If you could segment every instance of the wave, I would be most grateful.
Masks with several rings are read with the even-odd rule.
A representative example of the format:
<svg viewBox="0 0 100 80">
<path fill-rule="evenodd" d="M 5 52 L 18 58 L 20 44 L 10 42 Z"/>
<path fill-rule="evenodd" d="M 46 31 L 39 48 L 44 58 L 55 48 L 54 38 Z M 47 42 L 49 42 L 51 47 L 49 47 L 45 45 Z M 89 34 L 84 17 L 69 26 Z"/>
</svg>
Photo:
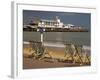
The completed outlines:
<svg viewBox="0 0 100 80">
<path fill-rule="evenodd" d="M 53 47 L 65 47 L 65 43 L 64 45 L 63 42 L 43 42 L 44 47 L 45 46 L 47 46 L 50 47 L 48 46 Z M 87 50 L 90 50 L 92 48 L 89 46 L 83 45 L 83 48 Z M 24 41 L 23 44 L 30 44 L 30 42 L 28 41 Z"/>
</svg>

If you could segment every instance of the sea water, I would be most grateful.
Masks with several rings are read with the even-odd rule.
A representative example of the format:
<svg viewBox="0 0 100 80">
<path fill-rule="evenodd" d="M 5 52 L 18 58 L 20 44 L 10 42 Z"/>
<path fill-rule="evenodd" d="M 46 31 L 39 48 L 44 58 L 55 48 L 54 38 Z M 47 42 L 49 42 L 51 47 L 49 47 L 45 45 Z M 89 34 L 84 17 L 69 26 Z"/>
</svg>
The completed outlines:
<svg viewBox="0 0 100 80">
<path fill-rule="evenodd" d="M 80 45 L 91 46 L 91 36 L 90 32 L 44 32 L 43 35 L 43 41 L 45 42 L 60 43 L 64 43 L 62 42 L 66 43 L 79 44 Z M 40 34 L 41 36 L 40 32 L 23 32 L 23 41 L 41 41 L 41 37 Z"/>
</svg>

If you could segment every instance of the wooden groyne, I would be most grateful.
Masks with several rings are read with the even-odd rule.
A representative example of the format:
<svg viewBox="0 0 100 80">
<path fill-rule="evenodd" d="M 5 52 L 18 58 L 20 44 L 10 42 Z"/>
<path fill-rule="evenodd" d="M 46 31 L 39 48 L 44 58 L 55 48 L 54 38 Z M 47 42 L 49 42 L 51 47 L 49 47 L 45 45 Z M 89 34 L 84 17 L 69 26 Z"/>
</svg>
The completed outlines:
<svg viewBox="0 0 100 80">
<path fill-rule="evenodd" d="M 57 60 L 58 62 L 61 61 L 59 62 L 64 62 L 68 63 L 66 62 L 71 61 L 71 63 L 78 63 L 82 64 L 86 63 L 90 63 L 91 62 L 90 58 L 91 60 L 91 57 L 89 53 L 87 53 L 82 45 L 67 44 L 65 44 L 61 47 L 58 47 L 52 45 L 52 44 L 48 43 L 49 44 L 45 43 L 42 45 L 41 46 L 41 42 L 34 42 L 30 41 L 32 42 L 24 42 L 24 54 L 25 56 L 29 54 L 29 56 L 30 56 L 36 59 L 44 59 L 42 60 L 50 58 L 49 60 L 55 60 L 53 61 Z M 25 43 L 27 45 L 29 45 L 29 47 L 25 47 Z M 58 46 L 58 44 L 56 45 Z M 51 44 L 52 46 L 50 46 Z"/>
</svg>

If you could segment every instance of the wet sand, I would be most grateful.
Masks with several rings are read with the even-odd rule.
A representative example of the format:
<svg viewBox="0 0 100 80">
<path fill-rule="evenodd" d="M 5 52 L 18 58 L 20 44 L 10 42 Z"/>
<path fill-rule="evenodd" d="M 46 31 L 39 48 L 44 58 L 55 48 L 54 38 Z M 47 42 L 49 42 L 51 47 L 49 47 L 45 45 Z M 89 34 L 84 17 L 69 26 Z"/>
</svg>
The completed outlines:
<svg viewBox="0 0 100 80">
<path fill-rule="evenodd" d="M 58 61 L 52 62 L 47 62 L 43 60 L 36 60 L 35 58 L 35 60 L 32 58 L 23 58 L 23 64 L 24 62 L 23 67 L 23 69 L 33 69 L 46 68 L 55 68 L 68 67 L 77 67 L 81 66 L 79 67 L 84 66 L 89 66 L 89 64 L 80 65 L 79 63 L 74 64 L 72 63 L 68 63 L 62 62 L 64 63 L 60 62 L 56 62 Z"/>
</svg>

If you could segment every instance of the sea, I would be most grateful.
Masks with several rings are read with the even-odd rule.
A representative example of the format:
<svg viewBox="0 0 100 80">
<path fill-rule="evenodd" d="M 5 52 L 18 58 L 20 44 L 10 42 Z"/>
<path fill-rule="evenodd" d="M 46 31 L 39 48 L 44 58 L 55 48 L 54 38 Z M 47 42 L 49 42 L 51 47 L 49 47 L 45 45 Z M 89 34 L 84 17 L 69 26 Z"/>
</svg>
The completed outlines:
<svg viewBox="0 0 100 80">
<path fill-rule="evenodd" d="M 48 43 L 46 42 L 51 43 L 69 43 L 83 45 L 87 46 L 91 46 L 91 33 L 89 32 L 44 32 L 43 35 L 43 42 L 44 42 Z M 41 33 L 39 32 L 23 32 L 23 41 L 39 41 L 40 43 L 41 39 Z"/>
</svg>

